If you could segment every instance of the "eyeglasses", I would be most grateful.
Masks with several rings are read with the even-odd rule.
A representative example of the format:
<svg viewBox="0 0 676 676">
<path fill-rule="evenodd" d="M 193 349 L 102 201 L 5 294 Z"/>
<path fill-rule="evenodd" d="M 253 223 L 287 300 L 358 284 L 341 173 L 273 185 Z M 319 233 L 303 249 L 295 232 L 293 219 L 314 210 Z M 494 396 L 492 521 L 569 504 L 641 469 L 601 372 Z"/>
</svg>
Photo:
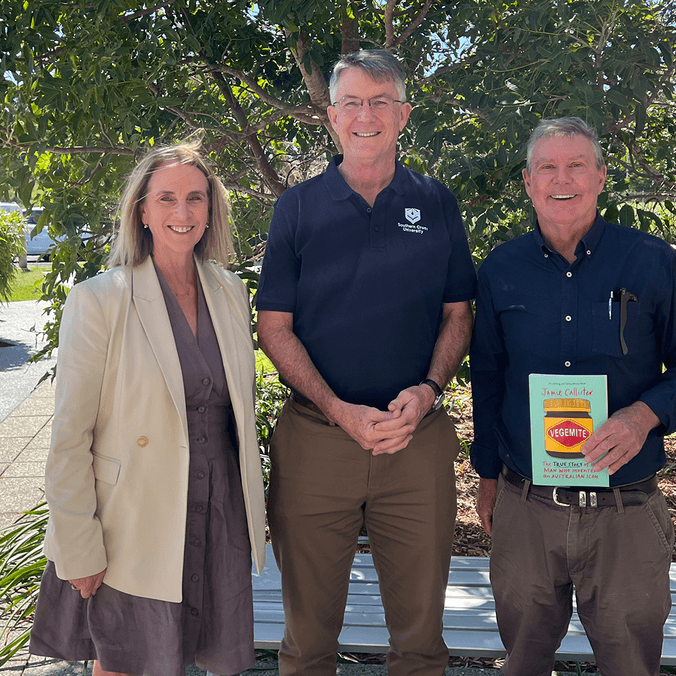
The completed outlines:
<svg viewBox="0 0 676 676">
<path fill-rule="evenodd" d="M 373 97 L 367 100 L 358 97 L 346 95 L 331 105 L 349 113 L 356 113 L 361 109 L 366 101 L 372 110 L 377 111 L 384 111 L 388 109 L 395 103 L 405 103 L 405 101 L 398 100 L 386 95 L 381 95 Z"/>
</svg>

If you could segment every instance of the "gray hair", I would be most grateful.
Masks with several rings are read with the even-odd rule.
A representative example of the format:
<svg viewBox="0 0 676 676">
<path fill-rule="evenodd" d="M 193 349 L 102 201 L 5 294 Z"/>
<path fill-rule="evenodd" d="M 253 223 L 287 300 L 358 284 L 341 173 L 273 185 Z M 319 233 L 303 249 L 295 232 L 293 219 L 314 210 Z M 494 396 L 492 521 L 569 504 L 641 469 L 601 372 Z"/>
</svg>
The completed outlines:
<svg viewBox="0 0 676 676">
<path fill-rule="evenodd" d="M 329 83 L 330 101 L 335 104 L 335 97 L 342 72 L 349 68 L 360 68 L 375 81 L 392 81 L 397 91 L 398 98 L 402 101 L 406 101 L 406 93 L 405 74 L 399 61 L 390 51 L 381 49 L 361 50 L 344 56 L 335 64 Z"/>
<path fill-rule="evenodd" d="M 556 119 L 541 120 L 538 125 L 532 133 L 527 143 L 527 160 L 526 169 L 530 174 L 533 149 L 537 141 L 543 138 L 554 136 L 571 136 L 578 135 L 582 136 L 590 141 L 594 154 L 597 169 L 601 169 L 605 164 L 602 150 L 596 132 L 585 121 L 578 117 L 565 117 Z"/>
<path fill-rule="evenodd" d="M 145 201 L 151 176 L 161 167 L 170 164 L 187 164 L 197 167 L 207 177 L 209 208 L 209 226 L 193 250 L 199 261 L 215 260 L 227 267 L 234 250 L 230 230 L 230 206 L 225 188 L 203 153 L 199 139 L 168 146 L 157 146 L 148 151 L 129 176 L 120 204 L 120 222 L 118 231 L 109 256 L 108 267 L 125 266 L 133 267 L 140 264 L 152 253 L 153 239 L 150 230 L 143 227 L 140 215 L 140 208 Z"/>
</svg>

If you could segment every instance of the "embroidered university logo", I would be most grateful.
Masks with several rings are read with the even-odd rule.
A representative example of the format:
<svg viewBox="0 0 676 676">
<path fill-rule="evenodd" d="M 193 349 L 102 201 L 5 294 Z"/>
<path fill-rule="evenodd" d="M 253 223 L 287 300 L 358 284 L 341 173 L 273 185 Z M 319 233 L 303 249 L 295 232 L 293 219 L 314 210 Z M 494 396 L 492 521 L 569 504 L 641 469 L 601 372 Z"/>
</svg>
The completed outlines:
<svg viewBox="0 0 676 676">
<path fill-rule="evenodd" d="M 405 216 L 409 223 L 414 224 L 420 221 L 421 218 L 420 209 L 416 208 L 405 208 Z"/>
</svg>

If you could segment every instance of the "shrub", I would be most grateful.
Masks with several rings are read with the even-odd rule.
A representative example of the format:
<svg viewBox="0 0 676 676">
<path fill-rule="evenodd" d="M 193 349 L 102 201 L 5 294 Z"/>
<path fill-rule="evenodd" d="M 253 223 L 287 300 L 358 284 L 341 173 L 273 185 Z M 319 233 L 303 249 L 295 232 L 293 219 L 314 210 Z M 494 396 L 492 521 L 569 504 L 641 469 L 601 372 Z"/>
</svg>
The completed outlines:
<svg viewBox="0 0 676 676">
<path fill-rule="evenodd" d="M 31 510 L 26 512 L 13 524 L 0 532 L 0 601 L 2 625 L 0 625 L 0 665 L 4 664 L 26 645 L 29 639 L 33 615 L 41 578 L 47 561 L 42 550 L 48 515 L 47 504 L 43 502 Z"/>
<path fill-rule="evenodd" d="M 262 466 L 266 498 L 268 493 L 270 468 L 269 450 L 272 434 L 284 403 L 289 393 L 289 389 L 280 382 L 276 373 L 265 374 L 259 371 L 256 381 L 256 420 L 257 432 Z"/>
<path fill-rule="evenodd" d="M 10 298 L 12 282 L 16 273 L 16 269 L 13 263 L 14 258 L 20 256 L 25 250 L 25 220 L 20 212 L 16 211 L 10 212 L 0 210 L 0 300 L 6 301 Z"/>
</svg>

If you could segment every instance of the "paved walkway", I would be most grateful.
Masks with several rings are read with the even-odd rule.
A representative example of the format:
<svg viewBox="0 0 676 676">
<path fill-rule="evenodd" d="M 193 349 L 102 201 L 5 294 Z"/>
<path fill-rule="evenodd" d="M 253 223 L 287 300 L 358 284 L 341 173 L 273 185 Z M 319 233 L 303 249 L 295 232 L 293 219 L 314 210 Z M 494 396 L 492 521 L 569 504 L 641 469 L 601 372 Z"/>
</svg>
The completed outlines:
<svg viewBox="0 0 676 676">
<path fill-rule="evenodd" d="M 0 421 L 4 420 L 9 414 L 29 396 L 43 375 L 54 367 L 55 359 L 43 360 L 32 365 L 26 361 L 46 344 L 43 328 L 48 318 L 44 312 L 48 304 L 41 301 L 20 301 L 0 305 Z"/>
</svg>

